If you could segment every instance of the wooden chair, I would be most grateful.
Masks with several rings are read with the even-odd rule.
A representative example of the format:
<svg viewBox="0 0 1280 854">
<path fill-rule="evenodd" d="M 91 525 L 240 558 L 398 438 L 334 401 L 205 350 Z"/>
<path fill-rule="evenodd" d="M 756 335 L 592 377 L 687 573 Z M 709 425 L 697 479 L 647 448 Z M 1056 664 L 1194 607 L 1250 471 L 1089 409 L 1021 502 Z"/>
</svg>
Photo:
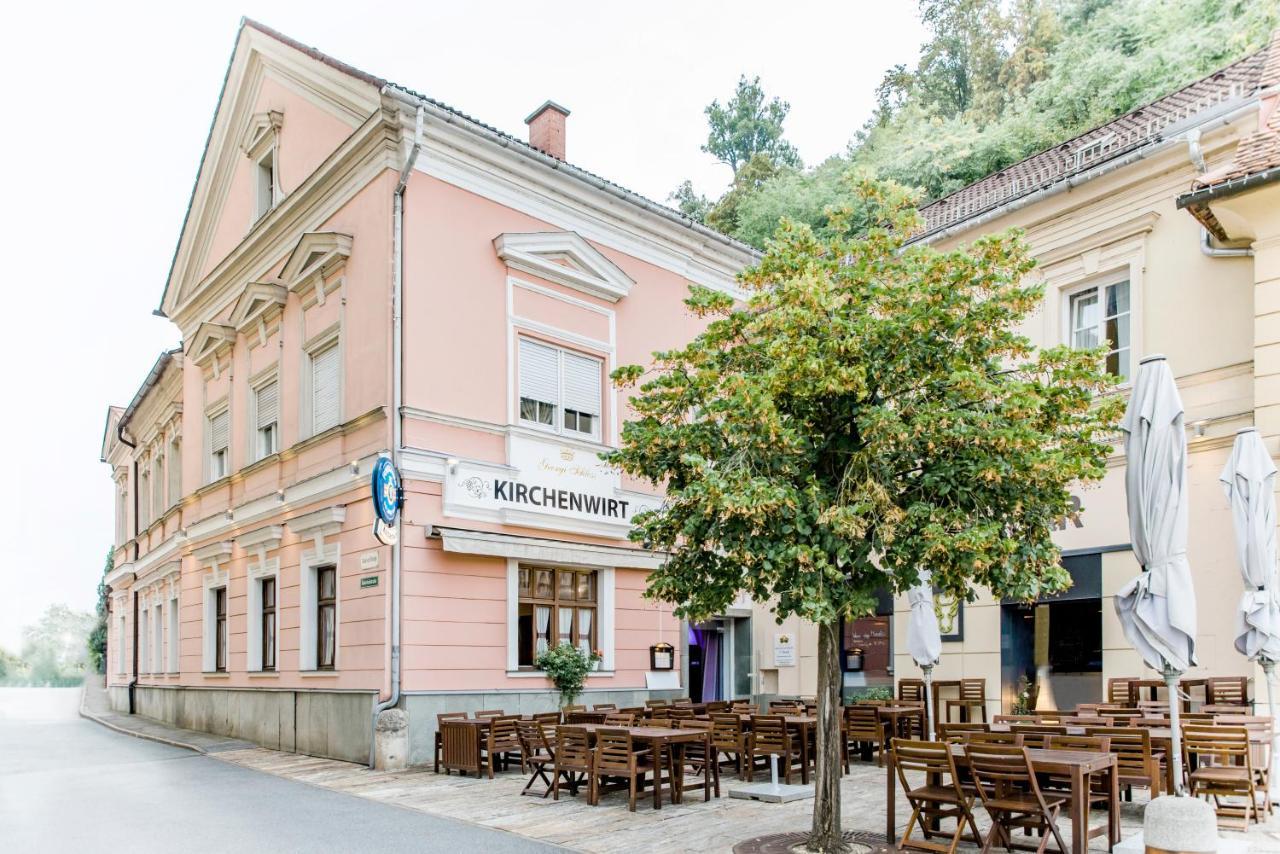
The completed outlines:
<svg viewBox="0 0 1280 854">
<path fill-rule="evenodd" d="M 552 794 L 553 800 L 558 800 L 559 792 L 562 780 L 570 790 L 571 794 L 576 795 L 580 786 L 585 782 L 588 786 L 588 804 L 594 804 L 594 786 L 592 785 L 593 759 L 594 754 L 587 731 L 581 727 L 561 726 L 556 728 L 556 740 Z"/>
<path fill-rule="evenodd" d="M 653 722 L 664 722 L 670 719 L 672 708 L 667 706 L 658 706 L 647 709 L 647 715 L 648 719 Z"/>
<path fill-rule="evenodd" d="M 782 715 L 753 715 L 751 719 L 752 728 L 748 739 L 746 771 L 746 782 L 752 782 L 756 757 L 763 757 L 765 761 L 765 771 L 769 770 L 770 755 L 779 755 L 786 784 L 791 782 L 792 765 L 799 759 L 799 752 L 795 745 Z"/>
<path fill-rule="evenodd" d="M 1206 706 L 1224 705 L 1229 706 L 1248 706 L 1250 702 L 1248 695 L 1248 682 L 1247 677 L 1213 677 L 1206 680 Z"/>
<path fill-rule="evenodd" d="M 467 718 L 467 712 L 448 712 L 437 714 L 437 728 L 434 737 L 434 757 L 433 770 L 439 774 L 441 757 L 443 746 L 443 721 L 448 720 L 461 720 Z"/>
<path fill-rule="evenodd" d="M 1269 776 L 1272 745 L 1273 720 L 1270 716 L 1254 715 L 1219 715 L 1214 722 L 1219 726 L 1242 727 L 1250 733 L 1250 754 L 1255 777 L 1255 789 L 1261 797 L 1262 808 L 1269 817 L 1274 810 L 1269 795 Z M 1255 740 L 1253 736 L 1260 733 L 1265 737 Z"/>
<path fill-rule="evenodd" d="M 1022 723 L 1035 724 L 1040 722 L 1040 716 L 1032 714 L 997 714 L 992 716 L 992 722 L 997 723 L 1009 723 L 1007 724 Z"/>
<path fill-rule="evenodd" d="M 985 691 L 986 679 L 961 679 L 959 698 L 946 700 L 944 720 L 950 722 L 952 709 L 959 709 L 961 722 L 970 722 L 973 718 L 973 714 L 975 710 L 979 712 L 983 721 L 987 721 Z"/>
<path fill-rule="evenodd" d="M 1082 736 L 1063 734 L 1053 734 L 1047 736 L 1045 744 L 1046 749 L 1106 753 L 1110 752 L 1110 738 L 1105 736 Z M 1110 799 L 1109 780 L 1091 775 L 1086 795 L 1088 802 L 1085 812 L 1096 807 L 1106 809 Z M 1071 794 L 1071 781 L 1067 776 L 1049 775 L 1046 783 L 1042 788 L 1044 793 L 1065 796 L 1065 803 L 1069 809 L 1073 806 Z M 1090 836 L 1109 830 L 1105 827 L 1089 831 Z"/>
<path fill-rule="evenodd" d="M 567 705 L 563 707 L 563 712 L 566 714 L 576 712 L 584 712 L 588 710 L 585 704 L 573 704 L 571 705 Z"/>
<path fill-rule="evenodd" d="M 967 740 L 969 734 L 976 732 L 988 732 L 989 726 L 984 723 L 943 723 L 938 726 L 938 734 L 939 740 L 954 743 L 962 743 Z"/>
<path fill-rule="evenodd" d="M 1241 824 L 1232 826 L 1242 831 L 1248 831 L 1250 819 L 1260 821 L 1257 805 L 1257 781 L 1252 764 L 1248 733 L 1244 727 L 1205 726 L 1191 725 L 1183 731 L 1183 748 L 1188 768 L 1195 767 L 1188 775 L 1190 796 L 1212 798 L 1220 825 L 1223 819 L 1239 819 Z M 1224 802 L 1227 797 L 1245 798 L 1244 804 Z"/>
<path fill-rule="evenodd" d="M 645 701 L 646 708 L 653 709 L 669 706 L 668 700 L 656 699 L 650 699 Z"/>
<path fill-rule="evenodd" d="M 1252 714 L 1252 709 L 1249 705 L 1227 704 L 1207 704 L 1201 707 L 1201 713 L 1213 715 L 1215 720 L 1219 717 L 1225 715 L 1235 716 Z"/>
<path fill-rule="evenodd" d="M 925 698 L 924 683 L 922 679 L 902 679 L 898 681 L 897 693 L 897 697 L 899 701 L 918 702 L 924 702 Z"/>
<path fill-rule="evenodd" d="M 803 705 L 795 701 L 783 700 L 771 701 L 768 706 L 768 714 L 773 715 L 798 715 L 803 714 L 804 709 Z"/>
<path fill-rule="evenodd" d="M 736 764 L 738 776 L 743 779 L 744 771 L 744 757 L 748 749 L 748 736 L 744 729 L 740 715 L 735 713 L 711 713 L 712 727 L 712 745 L 716 753 L 716 761 L 718 765 L 722 754 L 730 756 Z"/>
<path fill-rule="evenodd" d="M 668 711 L 668 717 L 672 720 L 693 720 L 696 716 L 695 712 L 691 707 L 673 706 Z"/>
<path fill-rule="evenodd" d="M 1161 764 L 1164 758 L 1162 752 L 1152 750 L 1149 729 L 1138 727 L 1091 727 L 1086 727 L 1086 735 L 1093 737 L 1100 736 L 1110 738 L 1109 751 L 1117 756 L 1117 772 L 1119 784 L 1123 789 L 1127 800 L 1132 800 L 1132 786 L 1149 787 L 1151 798 L 1159 796 L 1161 789 Z"/>
<path fill-rule="evenodd" d="M 1108 703 L 1129 705 L 1134 700 L 1132 683 L 1136 682 L 1136 677 L 1108 678 L 1106 694 Z"/>
<path fill-rule="evenodd" d="M 559 711 L 551 712 L 535 713 L 532 719 L 540 724 L 554 728 L 562 723 L 562 716 Z"/>
<path fill-rule="evenodd" d="M 474 713 L 474 717 L 477 719 L 496 718 L 504 715 L 504 711 L 500 709 L 496 709 L 494 710 L 482 710 Z"/>
<path fill-rule="evenodd" d="M 738 714 L 758 714 L 760 710 L 757 705 L 743 701 L 734 701 L 731 706 L 731 712 Z"/>
<path fill-rule="evenodd" d="M 605 715 L 604 725 L 612 727 L 630 727 L 634 725 L 634 714 L 630 713 L 611 712 Z"/>
<path fill-rule="evenodd" d="M 1051 834 L 1062 854 L 1068 851 L 1057 826 L 1058 815 L 1065 798 L 1060 795 L 1043 793 L 1025 747 L 994 744 L 970 743 L 965 748 L 969 769 L 984 807 L 992 819 L 992 825 L 983 844 L 983 853 L 988 852 L 997 841 L 1010 850 L 1013 846 L 1013 831 L 1018 828 L 1037 833 L 1043 837 L 1037 849 L 1038 854 L 1044 854 Z"/>
<path fill-rule="evenodd" d="M 720 798 L 720 783 L 718 755 L 712 742 L 714 722 L 692 719 L 674 719 L 670 722 L 673 728 L 702 730 L 705 734 L 705 740 L 700 742 L 688 742 L 683 745 L 683 750 L 677 754 L 679 758 L 677 774 L 681 780 L 686 776 L 686 769 L 694 777 L 703 777 L 712 796 Z"/>
<path fill-rule="evenodd" d="M 1065 726 L 1102 727 L 1108 726 L 1112 723 L 1109 719 L 1099 716 L 1079 716 L 1066 716 L 1061 719 L 1061 724 Z"/>
<path fill-rule="evenodd" d="M 1139 710 L 1135 708 L 1099 708 L 1097 716 L 1108 721 L 1110 725 L 1119 726 L 1132 726 L 1132 721 L 1144 717 L 1143 713 Z"/>
<path fill-rule="evenodd" d="M 592 707 L 592 711 L 603 711 L 607 712 L 618 711 L 616 704 L 610 703 L 606 703 L 604 704 L 594 704 Z"/>
<path fill-rule="evenodd" d="M 706 713 L 709 714 L 724 712 L 728 711 L 730 707 L 730 703 L 727 701 L 712 701 L 705 704 L 706 706 Z"/>
<path fill-rule="evenodd" d="M 987 744 L 1023 747 L 1024 739 L 1023 733 L 1013 732 L 995 732 L 971 731 L 966 734 L 964 740 L 965 744 Z"/>
<path fill-rule="evenodd" d="M 491 719 L 486 736 L 482 745 L 482 760 L 487 767 L 489 779 L 493 779 L 496 765 L 500 763 L 504 770 L 508 767 L 512 753 L 520 755 L 522 773 L 526 768 L 519 739 L 517 724 L 520 716 L 512 715 L 498 717 Z"/>
<path fill-rule="evenodd" d="M 873 753 L 877 753 L 877 765 L 883 765 L 883 757 L 878 753 L 884 734 L 884 729 L 879 719 L 877 707 L 854 705 L 844 708 L 843 729 L 844 748 L 843 753 L 844 763 L 846 774 L 850 769 L 850 760 L 852 752 L 856 750 L 860 753 L 864 761 L 868 761 Z"/>
<path fill-rule="evenodd" d="M 1040 724 L 1049 725 L 1061 725 L 1061 720 L 1067 713 L 1055 711 L 1038 712 L 1036 716 Z"/>
<path fill-rule="evenodd" d="M 680 698 L 675 698 L 670 701 L 670 705 L 691 705 L 692 701 L 690 697 L 678 697 Z"/>
<path fill-rule="evenodd" d="M 552 742 L 542 724 L 536 721 L 521 720 L 516 723 L 522 757 L 527 768 L 534 769 L 520 795 L 535 795 L 545 799 L 552 791 L 552 780 L 547 776 L 555 763 L 555 752 Z M 541 793 L 530 790 L 539 780 L 546 785 Z"/>
<path fill-rule="evenodd" d="M 950 749 L 945 743 L 909 740 L 895 738 L 892 742 L 894 762 L 904 794 L 912 808 L 912 814 L 897 847 L 941 854 L 953 854 L 968 828 L 972 842 L 980 843 L 982 838 L 972 814 L 974 796 L 963 790 Z M 944 818 L 953 818 L 957 824 L 947 844 L 932 841 L 932 835 L 944 835 L 937 829 L 937 823 Z M 908 772 L 915 772 L 917 781 L 923 774 L 924 785 L 913 787 L 907 777 Z M 924 839 L 912 839 L 912 833 L 918 823 Z"/>
<path fill-rule="evenodd" d="M 1024 745 L 1030 748 L 1043 748 L 1048 738 L 1055 735 L 1067 735 L 1067 727 L 1036 724 L 1012 724 L 1011 732 L 1022 735 Z"/>
<path fill-rule="evenodd" d="M 627 778 L 629 787 L 629 810 L 635 812 L 639 782 L 651 771 L 655 771 L 655 786 L 659 785 L 652 754 L 648 749 L 635 749 L 630 731 L 623 729 L 598 729 L 596 733 L 597 744 L 593 756 L 590 777 L 589 803 L 597 804 L 599 795 L 599 783 L 602 778 Z"/>
</svg>

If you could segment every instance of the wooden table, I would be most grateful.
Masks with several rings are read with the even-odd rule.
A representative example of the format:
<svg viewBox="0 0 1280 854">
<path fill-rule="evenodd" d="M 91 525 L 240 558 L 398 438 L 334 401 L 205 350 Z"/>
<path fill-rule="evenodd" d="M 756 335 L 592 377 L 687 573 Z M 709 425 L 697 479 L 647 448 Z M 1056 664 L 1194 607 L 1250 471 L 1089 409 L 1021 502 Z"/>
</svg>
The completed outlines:
<svg viewBox="0 0 1280 854">
<path fill-rule="evenodd" d="M 1072 854 L 1087 854 L 1089 839 L 1098 832 L 1088 829 L 1089 793 L 1089 781 L 1094 774 L 1105 773 L 1109 780 L 1107 837 L 1109 851 L 1120 839 L 1119 788 L 1116 756 L 1097 752 L 1033 749 L 1027 750 L 1035 772 L 1065 776 L 1070 780 L 1071 806 L 1070 814 L 1072 834 L 1071 844 Z M 896 807 L 897 777 L 893 753 L 889 752 L 886 762 L 886 787 L 887 809 L 886 836 L 892 844 L 898 839 L 896 829 Z M 963 745 L 951 745 L 952 754 L 958 766 L 967 765 L 967 759 Z"/>
<path fill-rule="evenodd" d="M 1149 691 L 1148 699 L 1155 702 L 1158 698 L 1158 690 L 1167 688 L 1167 685 L 1163 679 L 1136 679 L 1129 683 L 1130 704 L 1136 706 L 1143 688 Z M 1204 689 L 1207 684 L 1207 679 L 1203 678 L 1179 679 L 1178 688 L 1188 689 L 1188 699 L 1181 701 L 1181 711 L 1191 713 L 1191 701 L 1189 697 L 1190 689 L 1198 687 Z"/>
<path fill-rule="evenodd" d="M 807 785 L 809 780 L 809 766 L 810 762 L 809 743 L 810 730 L 816 726 L 818 719 L 812 716 L 802 715 L 783 715 L 786 726 L 797 731 L 800 742 L 801 770 L 802 784 Z M 745 728 L 749 728 L 753 715 L 748 713 L 739 714 Z M 763 717 L 776 717 L 772 715 L 755 715 Z"/>
<path fill-rule="evenodd" d="M 913 718 L 920 718 L 920 730 L 923 734 L 927 728 L 927 721 L 924 708 L 920 706 L 892 705 L 875 707 L 881 723 L 882 738 L 881 745 L 882 756 L 887 753 L 890 739 L 895 736 L 903 736 L 901 726 L 904 720 L 908 721 Z"/>
<path fill-rule="evenodd" d="M 441 764 L 447 774 L 454 769 L 464 773 L 475 772 L 478 777 L 482 776 L 481 748 L 489 727 L 492 722 L 492 718 L 448 719 L 440 722 L 440 729 L 442 737 Z"/>
<path fill-rule="evenodd" d="M 935 730 L 938 725 L 947 722 L 943 720 L 941 714 L 942 705 L 941 689 L 949 690 L 954 689 L 956 693 L 955 700 L 960 698 L 961 680 L 932 680 L 930 691 L 933 710 L 933 718 Z"/>
<path fill-rule="evenodd" d="M 648 743 L 655 759 L 654 800 L 654 810 L 661 809 L 661 767 L 664 755 L 667 761 L 668 775 L 671 786 L 671 802 L 676 805 L 682 801 L 684 769 L 683 760 L 684 745 L 701 741 L 705 743 L 710 757 L 710 730 L 698 729 L 677 729 L 647 726 L 617 727 L 600 724 L 577 724 L 593 738 L 599 729 L 620 729 L 628 732 L 633 740 Z M 710 769 L 704 773 L 704 799 L 710 801 Z M 680 772 L 676 773 L 677 757 L 681 760 L 679 764 Z"/>
</svg>

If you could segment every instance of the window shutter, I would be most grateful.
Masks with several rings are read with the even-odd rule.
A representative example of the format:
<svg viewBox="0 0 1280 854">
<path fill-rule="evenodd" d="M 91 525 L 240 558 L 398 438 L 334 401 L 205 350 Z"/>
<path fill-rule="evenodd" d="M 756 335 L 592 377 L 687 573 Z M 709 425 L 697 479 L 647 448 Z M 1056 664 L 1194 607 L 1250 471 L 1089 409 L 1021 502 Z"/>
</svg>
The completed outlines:
<svg viewBox="0 0 1280 854">
<path fill-rule="evenodd" d="M 564 352 L 564 408 L 600 417 L 601 413 L 601 388 L 600 361 L 566 352 Z"/>
<path fill-rule="evenodd" d="M 336 343 L 312 355 L 312 434 L 317 434 L 339 423 L 339 349 Z"/>
<path fill-rule="evenodd" d="M 278 421 L 278 385 L 275 380 L 260 387 L 256 393 L 256 428 L 261 429 Z"/>
<path fill-rule="evenodd" d="M 519 344 L 519 381 L 520 397 L 544 402 L 555 405 L 558 401 L 557 351 L 550 347 L 521 338 Z"/>
<path fill-rule="evenodd" d="M 210 451 L 214 453 L 229 446 L 229 413 L 224 411 L 210 419 Z"/>
</svg>

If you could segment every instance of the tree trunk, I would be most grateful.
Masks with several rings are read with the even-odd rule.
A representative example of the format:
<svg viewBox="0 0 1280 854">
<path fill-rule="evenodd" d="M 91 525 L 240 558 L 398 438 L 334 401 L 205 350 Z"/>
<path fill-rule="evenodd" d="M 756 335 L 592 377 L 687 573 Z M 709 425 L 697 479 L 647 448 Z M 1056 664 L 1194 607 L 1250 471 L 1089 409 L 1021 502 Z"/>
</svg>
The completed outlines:
<svg viewBox="0 0 1280 854">
<path fill-rule="evenodd" d="M 814 812 L 808 847 L 810 851 L 837 854 L 848 850 L 842 838 L 840 788 L 843 742 L 841 731 L 842 707 L 841 703 L 842 673 L 839 660 L 840 650 L 839 621 L 819 625 L 817 688 L 818 723 L 817 733 Z"/>
</svg>

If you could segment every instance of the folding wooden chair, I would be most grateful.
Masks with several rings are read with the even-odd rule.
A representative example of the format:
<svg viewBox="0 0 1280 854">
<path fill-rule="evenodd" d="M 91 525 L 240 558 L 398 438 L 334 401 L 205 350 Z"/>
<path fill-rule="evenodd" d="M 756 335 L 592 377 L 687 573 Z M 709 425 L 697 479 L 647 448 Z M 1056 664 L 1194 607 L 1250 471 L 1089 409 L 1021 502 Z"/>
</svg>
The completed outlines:
<svg viewBox="0 0 1280 854">
<path fill-rule="evenodd" d="M 517 725 L 520 716 L 512 715 L 492 718 L 488 726 L 486 736 L 481 745 L 483 760 L 487 767 L 489 779 L 494 779 L 495 766 L 501 763 L 504 770 L 508 767 L 512 753 L 520 755 L 522 772 L 526 769 L 524 758 L 520 751 L 520 746 Z"/>
<path fill-rule="evenodd" d="M 552 792 L 552 780 L 548 777 L 548 773 L 555 763 L 555 750 L 541 723 L 521 720 L 516 723 L 521 749 L 521 753 L 526 767 L 534 769 L 520 795 L 533 795 L 545 798 Z M 546 785 L 541 793 L 530 790 L 539 780 Z"/>
<path fill-rule="evenodd" d="M 594 804 L 594 786 L 590 784 L 593 771 L 593 751 L 587 731 L 581 727 L 561 726 L 556 729 L 556 740 L 552 794 L 553 800 L 557 800 L 562 780 L 575 796 L 580 785 L 588 783 L 588 804 Z"/>
<path fill-rule="evenodd" d="M 850 769 L 851 752 L 857 750 L 865 761 L 870 759 L 873 752 L 877 754 L 877 765 L 882 765 L 883 757 L 878 753 L 884 734 L 884 728 L 880 721 L 876 707 L 853 705 L 844 708 L 843 728 L 844 748 L 843 755 L 846 774 Z"/>
<path fill-rule="evenodd" d="M 614 777 L 627 778 L 629 785 L 629 810 L 635 812 L 639 782 L 651 771 L 655 771 L 653 757 L 649 749 L 635 749 L 630 731 L 623 729 L 598 729 L 596 733 L 597 744 L 593 754 L 590 775 L 589 803 L 597 804 L 599 796 L 599 782 L 601 778 Z M 655 779 L 654 786 L 659 785 L 659 781 Z"/>
<path fill-rule="evenodd" d="M 1162 783 L 1161 765 L 1165 758 L 1162 751 L 1154 751 L 1151 746 L 1150 733 L 1145 727 L 1086 727 L 1086 736 L 1101 736 L 1109 738 L 1109 751 L 1117 756 L 1117 771 L 1119 783 L 1123 789 L 1126 800 L 1132 800 L 1132 786 L 1147 786 L 1153 799 L 1161 793 Z"/>
<path fill-rule="evenodd" d="M 985 692 L 986 680 L 981 678 L 961 679 L 959 698 L 950 699 L 946 700 L 945 713 L 945 720 L 949 722 L 951 718 L 952 709 L 959 709 L 961 722 L 969 722 L 973 720 L 975 711 L 979 713 L 983 721 L 987 721 Z"/>
<path fill-rule="evenodd" d="M 1248 706 L 1250 701 L 1248 695 L 1248 677 L 1213 677 L 1206 680 L 1206 706 L 1213 706 L 1223 705 L 1228 706 Z"/>
<path fill-rule="evenodd" d="M 910 849 L 943 854 L 953 854 L 968 828 L 971 842 L 980 843 L 982 838 L 972 814 L 974 796 L 963 791 L 949 746 L 941 742 L 918 741 L 895 738 L 892 742 L 893 757 L 903 792 L 912 808 L 912 813 L 898 845 L 898 849 Z M 957 826 L 946 844 L 931 841 L 934 834 L 946 835 L 932 829 L 943 818 L 954 818 Z M 907 777 L 909 771 L 923 776 L 925 784 L 913 788 Z M 912 833 L 917 824 L 925 839 L 912 839 Z"/>
<path fill-rule="evenodd" d="M 1133 702 L 1133 684 L 1138 677 L 1120 677 L 1107 679 L 1107 702 L 1113 704 L 1120 704 L 1127 705 Z"/>
<path fill-rule="evenodd" d="M 1191 725 L 1185 728 L 1182 737 L 1186 767 L 1196 767 L 1187 776 L 1191 796 L 1212 799 L 1220 825 L 1224 819 L 1240 819 L 1240 825 L 1230 824 L 1235 829 L 1247 832 L 1250 820 L 1259 821 L 1256 781 L 1250 750 L 1248 731 L 1242 727 L 1206 726 Z M 1230 797 L 1245 798 L 1244 804 L 1223 801 Z"/>
<path fill-rule="evenodd" d="M 997 840 L 1007 849 L 1013 849 L 1013 831 L 1018 828 L 1041 834 L 1041 839 L 1036 851 L 1041 854 L 1046 850 L 1051 834 L 1062 854 L 1068 851 L 1057 826 L 1058 813 L 1066 799 L 1059 795 L 1042 793 L 1029 756 L 1025 747 L 994 744 L 969 743 L 965 748 L 969 771 L 973 776 L 979 796 L 993 823 L 981 849 L 986 854 Z"/>
<path fill-rule="evenodd" d="M 605 715 L 604 724 L 611 727 L 629 727 L 634 725 L 634 714 L 630 713 L 610 712 Z"/>
<path fill-rule="evenodd" d="M 716 753 L 716 761 L 718 765 L 722 754 L 729 755 L 736 764 L 737 773 L 741 779 L 744 775 L 744 757 L 748 749 L 748 735 L 744 730 L 740 715 L 735 713 L 714 713 L 710 716 L 713 724 L 712 735 L 712 745 Z"/>
<path fill-rule="evenodd" d="M 439 774 L 441 757 L 443 746 L 443 722 L 446 720 L 459 720 L 467 718 L 467 712 L 448 712 L 437 714 L 437 728 L 434 737 L 434 757 L 433 770 Z"/>
<path fill-rule="evenodd" d="M 938 726 L 938 734 L 939 740 L 955 743 L 963 743 L 971 733 L 981 733 L 989 731 L 989 726 L 984 723 L 943 723 Z"/>
<path fill-rule="evenodd" d="M 500 709 L 493 709 L 491 710 L 481 710 L 474 713 L 474 717 L 477 719 L 496 718 L 504 715 L 504 711 Z"/>
<path fill-rule="evenodd" d="M 799 752 L 795 745 L 782 715 L 754 715 L 751 719 L 751 732 L 748 739 L 747 760 L 747 783 L 752 781 L 756 757 L 763 757 L 765 761 L 765 769 L 768 770 L 771 755 L 779 755 L 781 764 L 781 770 L 788 785 L 791 780 L 792 765 L 798 758 Z"/>
</svg>

